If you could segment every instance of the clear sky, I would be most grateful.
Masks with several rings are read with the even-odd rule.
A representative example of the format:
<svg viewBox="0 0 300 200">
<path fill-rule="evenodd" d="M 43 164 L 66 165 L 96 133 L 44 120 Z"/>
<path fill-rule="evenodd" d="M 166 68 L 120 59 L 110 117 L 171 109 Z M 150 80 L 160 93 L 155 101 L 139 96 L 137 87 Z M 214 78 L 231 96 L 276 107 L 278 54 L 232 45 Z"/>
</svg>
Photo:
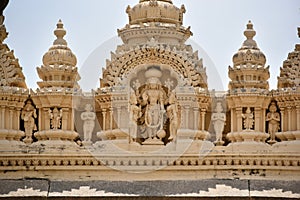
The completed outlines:
<svg viewBox="0 0 300 200">
<path fill-rule="evenodd" d="M 70 48 L 77 57 L 79 70 L 83 82 L 88 79 L 93 80 L 94 85 L 84 86 L 83 90 L 99 88 L 98 78 L 102 77 L 101 70 L 105 65 L 105 60 L 110 57 L 110 51 L 114 51 L 120 41 L 116 39 L 117 29 L 123 28 L 129 20 L 125 12 L 127 5 L 135 6 L 139 0 L 38 0 L 10 0 L 9 4 L 4 12 L 5 18 L 5 23 L 9 36 L 5 41 L 15 53 L 23 69 L 28 87 L 35 89 L 37 87 L 36 83 L 39 79 L 35 68 L 42 65 L 42 57 L 52 44 L 55 38 L 53 34 L 58 19 L 62 19 L 64 26 L 67 31 L 66 39 Z M 259 47 L 267 57 L 267 65 L 270 65 L 270 88 L 274 89 L 277 85 L 277 78 L 281 64 L 287 57 L 288 53 L 294 50 L 295 43 L 300 43 L 300 39 L 297 36 L 297 29 L 300 25 L 300 0 L 294 0 L 180 0 L 172 0 L 177 7 L 184 3 L 187 11 L 184 17 L 184 26 L 190 26 L 194 35 L 191 38 L 203 51 L 199 56 L 204 58 L 204 63 L 207 67 L 209 85 L 212 90 L 216 77 L 211 68 L 215 68 L 221 78 L 225 91 L 228 84 L 228 66 L 232 64 L 232 56 L 240 47 L 245 38 L 243 34 L 248 20 L 251 20 L 257 33 L 255 39 Z M 203 50 L 209 56 L 204 55 Z M 223 88 L 215 88 L 219 90 Z"/>
</svg>

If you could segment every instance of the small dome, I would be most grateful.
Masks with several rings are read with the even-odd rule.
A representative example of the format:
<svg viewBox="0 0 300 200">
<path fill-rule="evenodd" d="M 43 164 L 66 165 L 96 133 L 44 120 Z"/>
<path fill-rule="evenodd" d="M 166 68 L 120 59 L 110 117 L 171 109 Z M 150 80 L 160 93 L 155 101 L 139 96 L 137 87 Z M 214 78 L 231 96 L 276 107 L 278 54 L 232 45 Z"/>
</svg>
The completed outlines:
<svg viewBox="0 0 300 200">
<path fill-rule="evenodd" d="M 183 18 L 183 14 L 186 11 L 184 6 L 182 5 L 180 9 L 178 8 L 174 5 L 173 4 L 171 0 L 140 0 L 139 4 L 138 4 L 132 8 L 128 7 L 126 11 L 128 13 L 129 17 L 129 24 L 137 24 L 151 22 L 159 22 L 164 23 L 177 24 L 182 25 Z"/>
<path fill-rule="evenodd" d="M 256 31 L 253 29 L 253 25 L 250 20 L 247 25 L 247 29 L 244 31 L 244 35 L 245 35 L 247 39 L 244 42 L 242 46 L 236 54 L 234 54 L 233 59 L 234 66 L 238 66 L 250 64 L 255 65 L 264 66 L 266 62 L 266 58 L 264 54 L 260 50 L 257 45 L 255 40 L 252 38 L 256 35 Z"/>
<path fill-rule="evenodd" d="M 67 47 L 67 43 L 63 37 L 65 36 L 66 32 L 67 31 L 63 28 L 63 24 L 61 20 L 58 21 L 56 30 L 54 32 L 57 38 L 53 43 L 53 45 L 43 57 L 43 64 L 47 66 L 56 64 L 61 65 L 76 66 L 77 62 L 76 56 L 73 54 L 71 50 Z"/>
</svg>

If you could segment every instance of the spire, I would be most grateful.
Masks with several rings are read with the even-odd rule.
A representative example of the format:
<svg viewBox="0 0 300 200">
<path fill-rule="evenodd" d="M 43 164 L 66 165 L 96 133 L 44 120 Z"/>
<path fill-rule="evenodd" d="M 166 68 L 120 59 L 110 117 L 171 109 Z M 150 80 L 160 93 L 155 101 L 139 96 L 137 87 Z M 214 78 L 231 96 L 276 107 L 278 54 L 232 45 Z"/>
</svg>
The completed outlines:
<svg viewBox="0 0 300 200">
<path fill-rule="evenodd" d="M 53 46 L 50 47 L 48 51 L 44 54 L 43 59 L 43 65 L 37 68 L 38 76 L 44 81 L 38 82 L 39 88 L 52 87 L 75 88 L 80 88 L 77 82 L 80 78 L 79 74 L 78 74 L 76 65 L 77 61 L 76 57 L 68 46 L 66 41 L 63 37 L 66 35 L 66 31 L 63 27 L 63 24 L 61 20 L 59 20 L 54 31 L 56 38 L 53 43 Z"/>
<path fill-rule="evenodd" d="M 247 29 L 244 31 L 244 35 L 245 35 L 247 39 L 245 40 L 243 44 L 242 49 L 249 48 L 258 49 L 257 45 L 255 41 L 254 39 L 253 41 L 253 37 L 256 35 L 256 31 L 253 29 L 253 25 L 250 19 L 247 25 L 246 24 Z"/>
<path fill-rule="evenodd" d="M 53 43 L 53 45 L 67 45 L 67 43 L 63 37 L 66 35 L 66 31 L 63 27 L 63 24 L 60 18 L 59 21 L 58 20 L 56 31 L 55 29 L 54 33 L 57 38 Z"/>
</svg>

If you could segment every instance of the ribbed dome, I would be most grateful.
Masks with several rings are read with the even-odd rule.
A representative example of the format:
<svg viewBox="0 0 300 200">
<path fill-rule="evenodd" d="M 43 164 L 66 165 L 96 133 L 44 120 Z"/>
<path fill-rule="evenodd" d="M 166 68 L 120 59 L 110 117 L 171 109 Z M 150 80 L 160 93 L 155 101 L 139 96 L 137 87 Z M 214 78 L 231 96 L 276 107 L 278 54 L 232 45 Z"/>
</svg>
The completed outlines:
<svg viewBox="0 0 300 200">
<path fill-rule="evenodd" d="M 76 56 L 73 54 L 71 50 L 67 47 L 67 43 L 63 37 L 65 36 L 66 32 L 67 31 L 63 28 L 63 24 L 61 20 L 58 21 L 56 30 L 54 32 L 57 38 L 53 43 L 53 45 L 43 57 L 43 64 L 47 66 L 56 64 L 61 65 L 76 66 L 77 62 Z"/>
<path fill-rule="evenodd" d="M 266 62 L 266 58 L 264 54 L 260 50 L 257 45 L 255 40 L 252 38 L 256 35 L 256 31 L 253 29 L 253 25 L 250 20 L 247 25 L 247 29 L 244 31 L 244 35 L 245 35 L 247 39 L 244 42 L 242 46 L 236 54 L 234 54 L 233 59 L 234 66 L 238 66 L 250 64 L 255 65 L 264 66 Z"/>
<path fill-rule="evenodd" d="M 165 23 L 178 24 L 182 25 L 183 18 L 183 14 L 186 11 L 184 6 L 182 5 L 180 9 L 178 8 L 174 5 L 173 4 L 171 0 L 140 0 L 139 4 L 138 4 L 131 9 L 129 5 L 126 11 L 128 13 L 129 17 L 129 24 L 137 24 L 151 22 L 158 22 Z"/>
</svg>

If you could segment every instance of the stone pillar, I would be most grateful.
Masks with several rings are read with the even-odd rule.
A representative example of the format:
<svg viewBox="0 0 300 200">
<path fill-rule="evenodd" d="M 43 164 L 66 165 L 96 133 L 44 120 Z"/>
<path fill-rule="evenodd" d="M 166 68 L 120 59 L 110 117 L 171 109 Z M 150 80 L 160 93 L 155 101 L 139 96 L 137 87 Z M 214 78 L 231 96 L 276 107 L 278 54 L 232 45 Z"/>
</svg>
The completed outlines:
<svg viewBox="0 0 300 200">
<path fill-rule="evenodd" d="M 103 121 L 102 130 L 105 131 L 106 129 L 106 109 L 102 109 Z"/>
<path fill-rule="evenodd" d="M 233 108 L 230 110 L 231 114 L 231 128 L 230 132 L 234 132 L 235 131 L 234 126 L 234 113 Z"/>
<path fill-rule="evenodd" d="M 1 112 L 0 116 L 1 114 L 0 128 L 1 129 L 5 129 L 5 120 L 6 122 L 5 117 L 5 106 L 1 106 Z"/>
<path fill-rule="evenodd" d="M 121 123 L 121 107 L 117 107 L 117 118 L 118 128 L 121 129 L 122 128 Z"/>
<path fill-rule="evenodd" d="M 189 117 L 189 106 L 185 106 L 185 128 L 188 129 L 189 127 L 189 119 L 188 121 Z"/>
<path fill-rule="evenodd" d="M 112 106 L 109 110 L 110 121 L 109 119 L 110 123 L 109 121 L 110 127 L 109 127 L 111 131 L 113 128 L 113 108 Z"/>
<path fill-rule="evenodd" d="M 283 107 L 280 111 L 281 115 L 281 132 L 284 132 L 286 130 L 284 126 L 285 117 L 284 113 L 284 109 Z"/>
<path fill-rule="evenodd" d="M 256 131 L 260 132 L 261 130 L 260 124 L 261 122 L 261 108 L 255 108 L 254 112 L 255 120 L 255 125 L 254 123 L 255 127 L 255 131 Z"/>
<path fill-rule="evenodd" d="M 68 120 L 69 108 L 61 108 L 62 110 L 62 120 L 61 118 L 62 122 L 61 129 L 64 130 L 68 130 Z"/>
<path fill-rule="evenodd" d="M 286 108 L 289 110 L 287 110 L 288 112 L 288 131 L 291 131 L 292 129 L 292 124 L 291 111 L 291 107 Z"/>
<path fill-rule="evenodd" d="M 12 108 L 13 107 L 9 108 L 9 125 L 8 129 L 13 129 L 13 119 L 14 121 L 13 117 L 13 113 L 14 109 Z"/>
<path fill-rule="evenodd" d="M 266 131 L 266 110 L 264 107 L 262 110 L 262 132 L 265 133 Z"/>
<path fill-rule="evenodd" d="M 18 108 L 17 109 L 16 114 L 17 116 L 16 125 L 15 129 L 18 130 L 20 129 L 20 115 L 21 111 L 20 110 L 22 109 Z"/>
<path fill-rule="evenodd" d="M 49 112 L 49 108 L 45 108 L 43 109 L 44 113 L 44 119 L 45 117 L 44 121 L 45 125 L 44 123 L 45 130 L 50 130 L 50 119 Z"/>
<path fill-rule="evenodd" d="M 299 132 L 300 128 L 300 106 L 296 106 L 296 126 L 298 127 L 296 127 Z"/>
<path fill-rule="evenodd" d="M 195 108 L 193 109 L 194 113 L 194 130 L 198 130 L 199 128 L 198 129 L 199 119 L 198 120 L 199 109 L 197 108 Z"/>
<path fill-rule="evenodd" d="M 243 123 L 242 116 L 242 109 L 243 108 L 240 107 L 236 108 L 236 112 L 237 122 L 237 130 L 238 132 L 242 131 L 242 126 L 243 128 L 242 123 Z"/>
<path fill-rule="evenodd" d="M 205 129 L 205 112 L 206 114 L 205 109 L 201 109 L 201 130 L 204 131 Z"/>
</svg>

